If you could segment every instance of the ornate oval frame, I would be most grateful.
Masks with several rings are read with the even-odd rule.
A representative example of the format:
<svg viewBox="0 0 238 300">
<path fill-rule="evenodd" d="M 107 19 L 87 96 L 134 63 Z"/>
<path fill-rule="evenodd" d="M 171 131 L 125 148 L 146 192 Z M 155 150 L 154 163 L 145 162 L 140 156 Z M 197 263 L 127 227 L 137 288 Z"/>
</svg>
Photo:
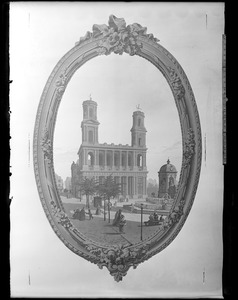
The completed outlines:
<svg viewBox="0 0 238 300">
<path fill-rule="evenodd" d="M 188 79 L 179 63 L 168 51 L 159 44 L 157 39 L 151 34 L 146 33 L 146 28 L 136 23 L 126 26 L 125 19 L 110 15 L 108 25 L 93 25 L 92 32 L 87 32 L 85 36 L 79 40 L 72 49 L 62 57 L 53 70 L 44 88 L 39 104 L 35 123 L 33 151 L 35 177 L 41 202 L 47 217 L 54 231 L 66 246 L 75 253 L 100 267 L 106 266 L 116 281 L 120 281 L 131 266 L 135 268 L 141 263 L 158 253 L 170 244 L 178 234 L 186 220 L 194 200 L 200 176 L 202 149 L 200 121 L 194 95 Z M 63 95 L 68 83 L 76 70 L 89 60 L 99 55 L 108 55 L 112 53 L 119 54 L 137 55 L 146 59 L 159 69 L 166 79 L 173 93 L 179 116 L 181 126 L 183 145 L 183 154 L 182 165 L 177 192 L 174 203 L 169 215 L 164 221 L 160 229 L 147 239 L 132 245 L 106 245 L 91 240 L 81 233 L 73 225 L 64 210 L 56 185 L 53 160 L 53 138 L 57 112 Z"/>
</svg>

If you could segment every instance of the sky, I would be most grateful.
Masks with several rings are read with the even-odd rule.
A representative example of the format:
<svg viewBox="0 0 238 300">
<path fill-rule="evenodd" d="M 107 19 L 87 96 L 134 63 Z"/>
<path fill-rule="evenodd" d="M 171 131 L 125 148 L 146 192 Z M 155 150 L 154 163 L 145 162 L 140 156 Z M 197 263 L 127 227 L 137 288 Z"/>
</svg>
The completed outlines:
<svg viewBox="0 0 238 300">
<path fill-rule="evenodd" d="M 57 118 L 54 139 L 54 155 L 55 171 L 64 178 L 70 175 L 70 166 L 73 160 L 77 160 L 77 152 L 80 146 L 82 140 L 81 127 L 81 123 L 83 115 L 82 110 L 82 101 L 89 99 L 90 93 L 93 100 L 97 102 L 98 106 L 99 136 L 99 143 L 131 144 L 132 113 L 136 110 L 138 103 L 145 114 L 145 126 L 147 130 L 146 136 L 148 178 L 157 179 L 159 168 L 166 163 L 168 156 L 172 162 L 179 170 L 182 157 L 182 144 L 180 127 L 178 115 L 172 94 L 166 81 L 160 72 L 150 63 L 139 57 L 131 57 L 126 54 L 121 56 L 113 54 L 110 57 L 102 56 L 95 58 L 78 70 L 72 79 L 63 97 Z"/>
<path fill-rule="evenodd" d="M 12 81 L 10 93 L 11 121 L 11 194 L 13 198 L 11 206 L 11 286 L 13 295 L 20 296 L 116 296 L 123 297 L 138 296 L 151 297 L 180 295 L 221 296 L 222 248 L 223 167 L 222 162 L 222 107 L 221 42 L 224 29 L 224 3 L 133 3 L 123 2 L 119 3 L 53 2 L 12 2 L 10 12 L 10 77 Z M 48 77 L 57 63 L 94 24 L 107 24 L 110 14 L 125 18 L 127 24 L 137 23 L 147 27 L 147 31 L 159 39 L 161 44 L 176 58 L 183 68 L 191 84 L 198 108 L 201 123 L 203 147 L 203 156 L 200 180 L 194 203 L 188 218 L 179 234 L 171 244 L 159 254 L 142 264 L 135 270 L 131 269 L 121 283 L 114 282 L 106 269 L 101 270 L 68 250 L 51 229 L 40 202 L 35 181 L 32 157 L 33 136 L 35 119 L 40 98 Z M 147 165 L 149 172 L 148 177 L 157 178 L 157 173 L 162 164 L 166 163 L 168 156 L 179 171 L 181 162 L 181 136 L 178 116 L 171 91 L 161 73 L 151 64 L 140 57 L 112 54 L 108 56 L 100 56 L 88 62 L 75 73 L 66 90 L 59 109 L 55 130 L 54 143 L 54 159 L 56 172 L 64 178 L 70 175 L 70 163 L 77 160 L 77 151 L 81 142 L 80 124 L 82 119 L 82 102 L 90 96 L 98 103 L 99 143 L 130 144 L 130 130 L 132 123 L 132 114 L 139 103 L 145 115 L 145 124 L 147 131 Z M 203 271 L 207 281 L 203 282 Z M 31 278 L 31 285 L 29 285 L 29 273 Z"/>
</svg>

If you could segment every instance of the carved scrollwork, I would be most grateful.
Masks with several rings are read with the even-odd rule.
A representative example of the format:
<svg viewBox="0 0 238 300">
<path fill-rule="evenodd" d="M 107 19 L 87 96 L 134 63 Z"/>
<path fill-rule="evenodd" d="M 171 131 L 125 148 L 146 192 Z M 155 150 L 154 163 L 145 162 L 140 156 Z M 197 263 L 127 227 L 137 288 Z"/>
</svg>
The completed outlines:
<svg viewBox="0 0 238 300">
<path fill-rule="evenodd" d="M 190 163 L 191 159 L 193 156 L 195 152 L 195 144 L 196 146 L 195 140 L 195 136 L 193 130 L 190 128 L 189 128 L 185 142 L 185 144 L 183 154 L 184 161 L 183 162 L 183 167 L 186 168 Z"/>
<path fill-rule="evenodd" d="M 41 148 L 44 154 L 44 157 L 47 162 L 49 166 L 52 166 L 53 158 L 52 144 L 50 138 L 49 139 L 49 134 L 47 129 L 45 129 L 43 133 L 42 139 L 41 142 Z"/>
<path fill-rule="evenodd" d="M 56 82 L 56 100 L 59 101 L 60 101 L 61 98 L 66 88 L 68 80 L 67 75 L 65 69 L 60 75 L 58 80 Z"/>
<path fill-rule="evenodd" d="M 149 248 L 149 242 L 139 247 L 129 248 L 122 245 L 113 246 L 110 248 L 99 248 L 92 245 L 86 245 L 86 249 L 91 253 L 99 257 L 99 261 L 97 264 L 101 270 L 105 265 L 116 281 L 121 281 L 123 277 L 127 274 L 127 272 L 131 266 L 136 267 L 140 261 L 145 259 L 146 254 Z"/>
<path fill-rule="evenodd" d="M 58 207 L 57 206 L 54 201 L 51 201 L 50 204 L 51 204 L 51 208 L 52 214 L 55 218 L 57 220 L 58 224 L 62 225 L 65 229 L 69 229 L 73 227 L 72 223 L 70 222 L 69 218 L 65 212 L 63 211 Z"/>
<path fill-rule="evenodd" d="M 110 55 L 113 51 L 116 54 L 120 54 L 127 53 L 130 55 L 134 55 L 138 53 L 143 46 L 143 44 L 138 41 L 138 37 L 142 36 L 148 39 L 149 41 L 158 42 L 159 40 L 153 36 L 153 34 L 146 34 L 147 28 L 140 25 L 141 24 L 136 23 L 126 26 L 126 21 L 122 18 L 118 18 L 111 14 L 109 18 L 108 27 L 106 24 L 98 25 L 94 24 L 92 29 L 93 31 L 92 33 L 88 31 L 84 37 L 80 38 L 80 41 L 75 44 L 80 45 L 86 41 L 93 38 L 97 38 L 101 37 L 104 38 L 97 43 L 98 47 L 97 52 L 100 54 Z"/>
<path fill-rule="evenodd" d="M 164 229 L 167 229 L 176 223 L 178 223 L 184 212 L 183 211 L 184 206 L 185 202 L 184 198 L 183 198 L 178 205 L 174 207 L 174 208 L 170 213 L 166 219 L 164 220 L 163 225 L 162 225 Z"/>
<path fill-rule="evenodd" d="M 181 80 L 178 75 L 173 68 L 169 67 L 168 70 L 169 70 L 170 82 L 173 88 L 173 90 L 178 100 L 182 100 L 180 99 L 184 98 L 185 92 L 185 90 Z"/>
</svg>

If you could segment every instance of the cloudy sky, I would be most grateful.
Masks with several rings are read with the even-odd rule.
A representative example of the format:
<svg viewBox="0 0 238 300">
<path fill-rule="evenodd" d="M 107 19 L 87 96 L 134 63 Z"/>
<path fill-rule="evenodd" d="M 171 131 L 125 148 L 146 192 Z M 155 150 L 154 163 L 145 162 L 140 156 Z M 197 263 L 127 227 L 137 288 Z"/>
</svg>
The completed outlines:
<svg viewBox="0 0 238 300">
<path fill-rule="evenodd" d="M 11 117 L 11 194 L 13 198 L 11 206 L 11 281 L 13 294 L 17 296 L 117 296 L 121 297 L 140 296 L 149 297 L 182 295 L 211 296 L 221 296 L 222 246 L 222 201 L 223 183 L 222 150 L 222 59 L 222 36 L 224 29 L 224 8 L 222 3 L 133 3 L 123 2 L 119 3 L 53 2 L 11 2 L 10 31 L 10 77 L 12 81 L 10 93 Z M 50 74 L 57 63 L 87 31 L 91 31 L 93 24 L 107 24 L 110 14 L 126 19 L 127 24 L 137 23 L 147 27 L 147 33 L 153 33 L 160 41 L 161 45 L 174 55 L 183 68 L 194 91 L 201 122 L 203 145 L 203 160 L 200 180 L 195 200 L 190 215 L 178 236 L 165 250 L 134 270 L 130 270 L 122 283 L 115 283 L 106 270 L 101 270 L 72 253 L 65 247 L 52 230 L 46 218 L 40 202 L 35 182 L 32 158 L 32 144 L 35 118 L 42 91 Z M 139 103 L 145 114 L 145 125 L 147 130 L 148 162 L 149 177 L 156 178 L 159 168 L 169 158 L 179 171 L 181 162 L 181 137 L 178 115 L 171 92 L 164 78 L 154 66 L 141 58 L 134 56 L 112 54 L 108 57 L 102 56 L 89 61 L 77 71 L 67 87 L 60 106 L 56 124 L 54 142 L 55 171 L 64 178 L 70 176 L 70 163 L 77 158 L 77 152 L 81 142 L 82 101 L 88 99 L 90 93 L 98 104 L 99 142 L 130 144 L 130 130 L 132 123 L 132 114 Z M 203 271 L 206 275 L 206 283 L 203 282 Z M 29 286 L 29 273 L 31 277 L 31 286 Z"/>
</svg>

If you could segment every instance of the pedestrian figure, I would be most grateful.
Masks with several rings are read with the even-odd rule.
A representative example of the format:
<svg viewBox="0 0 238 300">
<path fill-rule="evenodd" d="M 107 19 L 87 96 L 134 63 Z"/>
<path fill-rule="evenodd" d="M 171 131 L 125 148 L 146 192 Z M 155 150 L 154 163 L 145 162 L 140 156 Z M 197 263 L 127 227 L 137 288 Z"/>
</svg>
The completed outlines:
<svg viewBox="0 0 238 300">
<path fill-rule="evenodd" d="M 84 206 L 79 213 L 79 220 L 84 221 L 85 219 L 85 211 Z"/>
<path fill-rule="evenodd" d="M 155 211 L 153 215 L 154 217 L 154 221 L 158 221 L 158 215 Z"/>
<path fill-rule="evenodd" d="M 154 221 L 154 216 L 155 215 L 151 214 L 149 216 L 149 221 L 152 222 Z"/>
<path fill-rule="evenodd" d="M 123 214 L 120 215 L 119 225 L 118 223 L 119 228 L 119 232 L 121 233 L 125 233 L 124 230 L 123 231 L 125 224 L 126 226 L 126 222 L 125 218 Z"/>
<path fill-rule="evenodd" d="M 116 212 L 112 225 L 114 226 L 118 226 L 119 223 L 122 210 L 120 209 Z"/>
<path fill-rule="evenodd" d="M 101 209 L 99 205 L 98 204 L 96 211 L 97 212 L 94 214 L 99 215 L 101 214 Z"/>
<path fill-rule="evenodd" d="M 78 207 L 77 209 L 73 211 L 73 216 L 71 216 L 75 219 L 79 219 L 80 212 Z"/>
<path fill-rule="evenodd" d="M 131 208 L 131 212 L 135 211 L 134 210 L 134 204 L 132 202 Z"/>
<path fill-rule="evenodd" d="M 88 210 L 89 220 L 93 219 L 93 216 L 89 207 Z"/>
</svg>

